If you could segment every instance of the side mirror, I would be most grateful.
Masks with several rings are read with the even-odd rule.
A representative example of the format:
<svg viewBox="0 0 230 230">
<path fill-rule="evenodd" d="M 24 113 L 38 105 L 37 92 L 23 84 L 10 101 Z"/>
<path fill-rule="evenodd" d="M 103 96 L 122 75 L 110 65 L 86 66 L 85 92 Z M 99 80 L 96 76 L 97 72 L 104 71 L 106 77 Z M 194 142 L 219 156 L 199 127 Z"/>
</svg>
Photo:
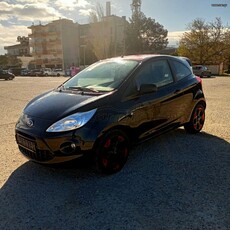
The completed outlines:
<svg viewBox="0 0 230 230">
<path fill-rule="evenodd" d="M 157 92 L 157 86 L 154 84 L 144 84 L 140 85 L 139 93 L 142 94 L 152 93 Z"/>
</svg>

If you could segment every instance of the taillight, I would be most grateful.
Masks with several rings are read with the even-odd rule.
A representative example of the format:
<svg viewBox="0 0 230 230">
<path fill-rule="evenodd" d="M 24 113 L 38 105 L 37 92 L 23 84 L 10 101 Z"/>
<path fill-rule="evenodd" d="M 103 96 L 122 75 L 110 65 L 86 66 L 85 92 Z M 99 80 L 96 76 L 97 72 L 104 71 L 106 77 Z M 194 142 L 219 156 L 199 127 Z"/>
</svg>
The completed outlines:
<svg viewBox="0 0 230 230">
<path fill-rule="evenodd" d="M 202 84 L 202 79 L 200 77 L 196 76 L 196 78 L 198 81 L 198 82 Z"/>
</svg>

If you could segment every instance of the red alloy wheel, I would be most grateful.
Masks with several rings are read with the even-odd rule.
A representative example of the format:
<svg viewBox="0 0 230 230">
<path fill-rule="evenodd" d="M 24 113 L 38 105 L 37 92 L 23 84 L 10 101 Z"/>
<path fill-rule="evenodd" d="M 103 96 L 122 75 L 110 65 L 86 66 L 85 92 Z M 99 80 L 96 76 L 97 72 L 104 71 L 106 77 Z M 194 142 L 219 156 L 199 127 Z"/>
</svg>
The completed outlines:
<svg viewBox="0 0 230 230">
<path fill-rule="evenodd" d="M 202 104 L 198 104 L 195 108 L 193 112 L 192 117 L 189 123 L 185 124 L 185 130 L 189 133 L 195 133 L 200 132 L 203 127 L 205 120 L 205 108 Z"/>
<path fill-rule="evenodd" d="M 205 115 L 204 111 L 203 106 L 198 106 L 194 112 L 193 117 L 193 121 L 194 129 L 199 130 L 201 130 L 204 124 L 205 116 Z"/>
<path fill-rule="evenodd" d="M 127 137 L 126 134 L 119 130 L 113 130 L 106 134 L 99 145 L 97 152 L 97 158 L 98 166 L 101 171 L 105 173 L 114 173 L 120 171 L 123 167 L 127 160 L 129 151 L 129 142 Z"/>
</svg>

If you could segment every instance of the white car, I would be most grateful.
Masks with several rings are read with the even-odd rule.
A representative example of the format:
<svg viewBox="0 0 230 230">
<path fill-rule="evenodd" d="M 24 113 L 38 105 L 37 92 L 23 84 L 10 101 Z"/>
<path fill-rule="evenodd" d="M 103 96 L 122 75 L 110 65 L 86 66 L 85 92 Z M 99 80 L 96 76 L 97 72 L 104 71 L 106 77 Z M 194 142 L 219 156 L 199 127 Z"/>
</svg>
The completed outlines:
<svg viewBox="0 0 230 230">
<path fill-rule="evenodd" d="M 54 76 L 65 76 L 65 71 L 61 69 L 55 69 L 52 71 L 53 75 Z"/>
<path fill-rule="evenodd" d="M 46 76 L 53 76 L 53 72 L 51 68 L 44 68 L 43 71 L 43 75 Z"/>
</svg>

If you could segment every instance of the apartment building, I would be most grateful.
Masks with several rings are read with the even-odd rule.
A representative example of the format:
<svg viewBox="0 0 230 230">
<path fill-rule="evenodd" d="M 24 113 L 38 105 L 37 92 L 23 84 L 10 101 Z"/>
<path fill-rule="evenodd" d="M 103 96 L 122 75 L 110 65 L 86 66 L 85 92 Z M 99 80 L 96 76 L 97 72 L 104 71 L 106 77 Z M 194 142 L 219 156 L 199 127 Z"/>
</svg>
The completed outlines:
<svg viewBox="0 0 230 230">
<path fill-rule="evenodd" d="M 34 66 L 34 68 L 57 68 L 68 69 L 73 63 L 77 66 L 85 66 L 98 60 L 113 56 L 124 55 L 125 47 L 125 28 L 127 23 L 125 17 L 118 17 L 109 13 L 98 22 L 81 25 L 68 19 L 59 19 L 47 24 L 43 25 L 40 23 L 37 25 L 32 25 L 28 27 L 31 31 L 31 32 L 26 39 L 26 47 L 24 50 L 24 54 L 32 56 L 30 60 L 30 66 Z M 6 47 L 9 55 L 21 56 L 23 53 L 17 48 L 17 50 L 13 47 Z M 25 47 L 21 43 L 21 47 Z"/>
<path fill-rule="evenodd" d="M 16 41 L 20 43 L 15 45 L 9 46 L 5 46 L 4 49 L 7 50 L 7 54 L 11 56 L 30 56 L 29 38 L 29 37 L 22 36 L 18 36 Z"/>
<path fill-rule="evenodd" d="M 73 62 L 76 66 L 79 62 L 79 36 L 78 29 L 79 25 L 71 20 L 67 19 L 59 19 L 45 25 L 40 24 L 38 25 L 33 25 L 27 28 L 31 29 L 31 34 L 29 34 L 30 41 L 31 53 L 34 59 L 33 63 L 36 68 L 42 68 L 46 67 L 53 68 L 60 68 L 65 69 L 72 65 Z"/>
</svg>

